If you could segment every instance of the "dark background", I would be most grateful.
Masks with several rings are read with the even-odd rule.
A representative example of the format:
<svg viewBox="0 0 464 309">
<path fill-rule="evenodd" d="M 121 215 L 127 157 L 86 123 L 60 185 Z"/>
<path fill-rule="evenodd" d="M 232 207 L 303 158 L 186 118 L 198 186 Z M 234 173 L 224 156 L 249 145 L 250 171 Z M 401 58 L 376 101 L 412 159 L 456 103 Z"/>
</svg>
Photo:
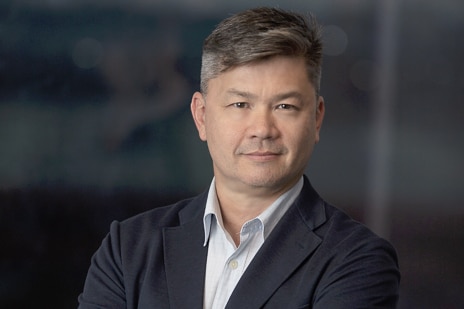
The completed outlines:
<svg viewBox="0 0 464 309">
<path fill-rule="evenodd" d="M 77 1 L 0 1 L 0 308 L 75 308 L 91 257 L 113 221 L 199 193 L 208 188 L 212 173 L 206 147 L 198 138 L 189 111 L 190 95 L 198 89 L 202 41 L 220 19 L 249 6 L 248 1 L 177 0 L 165 1 Z M 327 109 L 320 142 L 306 172 L 321 195 L 390 240 L 398 251 L 402 273 L 400 308 L 464 308 L 464 161 L 464 61 L 464 4 L 458 0 L 429 1 L 409 0 L 363 1 L 359 0 L 295 1 L 255 1 L 254 5 L 272 5 L 304 12 L 312 11 L 324 26 L 325 51 L 322 87 Z"/>
</svg>

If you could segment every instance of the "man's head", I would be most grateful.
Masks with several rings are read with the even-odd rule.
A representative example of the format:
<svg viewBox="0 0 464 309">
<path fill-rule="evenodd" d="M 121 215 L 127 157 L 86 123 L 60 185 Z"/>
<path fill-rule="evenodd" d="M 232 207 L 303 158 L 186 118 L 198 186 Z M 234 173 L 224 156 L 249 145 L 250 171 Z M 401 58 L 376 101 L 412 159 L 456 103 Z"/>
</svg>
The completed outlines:
<svg viewBox="0 0 464 309">
<path fill-rule="evenodd" d="M 309 29 L 301 16 L 274 9 L 261 8 L 243 12 L 227 19 L 219 25 L 207 39 L 205 43 L 202 73 L 202 92 L 195 92 L 192 98 L 191 111 L 201 139 L 207 142 L 212 160 L 218 194 L 227 187 L 229 191 L 271 196 L 281 194 L 297 182 L 301 177 L 312 153 L 314 145 L 319 141 L 319 134 L 324 114 L 324 102 L 318 91 L 320 72 L 321 45 L 318 32 L 314 22 Z"/>
<path fill-rule="evenodd" d="M 316 95 L 319 95 L 322 55 L 322 46 L 319 26 L 313 17 L 309 16 L 307 20 L 301 15 L 273 8 L 255 8 L 234 15 L 222 21 L 204 41 L 201 74 L 201 90 L 203 94 L 207 94 L 209 81 L 225 71 L 238 66 L 271 58 L 277 56 L 288 56 L 303 57 L 305 60 L 308 76 L 316 91 Z"/>
</svg>

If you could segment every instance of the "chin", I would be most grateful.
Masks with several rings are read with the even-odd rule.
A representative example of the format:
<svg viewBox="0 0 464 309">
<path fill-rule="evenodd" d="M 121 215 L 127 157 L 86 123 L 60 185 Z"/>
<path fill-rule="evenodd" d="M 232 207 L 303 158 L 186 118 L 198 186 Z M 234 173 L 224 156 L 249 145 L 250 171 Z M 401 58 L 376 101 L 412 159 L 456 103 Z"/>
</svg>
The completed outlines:
<svg viewBox="0 0 464 309">
<path fill-rule="evenodd" d="M 278 177 L 270 177 L 268 176 L 258 177 L 254 176 L 256 177 L 249 177 L 243 182 L 252 187 L 263 188 L 273 188 L 277 187 L 283 183 L 284 183 L 284 178 Z"/>
</svg>

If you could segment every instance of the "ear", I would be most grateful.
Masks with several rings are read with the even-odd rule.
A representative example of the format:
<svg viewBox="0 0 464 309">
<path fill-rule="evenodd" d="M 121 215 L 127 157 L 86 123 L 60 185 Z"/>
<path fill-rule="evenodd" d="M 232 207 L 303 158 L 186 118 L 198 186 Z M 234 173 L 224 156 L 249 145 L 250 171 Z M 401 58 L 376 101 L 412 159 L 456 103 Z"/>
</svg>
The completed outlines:
<svg viewBox="0 0 464 309">
<path fill-rule="evenodd" d="M 192 116 L 199 134 L 199 136 L 202 141 L 206 141 L 205 115 L 206 111 L 205 110 L 206 106 L 205 105 L 205 100 L 203 95 L 199 92 L 195 92 L 192 97 L 191 104 L 191 110 Z"/>
<path fill-rule="evenodd" d="M 319 96 L 318 99 L 316 109 L 315 122 L 316 120 L 316 128 L 315 126 L 316 131 L 315 142 L 318 143 L 320 138 L 320 130 L 322 125 L 325 112 L 325 109 L 324 100 L 322 96 Z"/>
</svg>

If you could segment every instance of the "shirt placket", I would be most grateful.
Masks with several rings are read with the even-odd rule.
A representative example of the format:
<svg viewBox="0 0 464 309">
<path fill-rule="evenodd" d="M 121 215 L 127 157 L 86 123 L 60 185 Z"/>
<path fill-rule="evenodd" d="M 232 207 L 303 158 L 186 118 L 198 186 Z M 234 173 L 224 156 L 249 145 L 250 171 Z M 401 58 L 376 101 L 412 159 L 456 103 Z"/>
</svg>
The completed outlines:
<svg viewBox="0 0 464 309">
<path fill-rule="evenodd" d="M 240 234 L 240 245 L 229 257 L 225 262 L 222 274 L 219 280 L 218 286 L 222 288 L 222 296 L 216 295 L 213 308 L 218 308 L 222 307 L 215 301 L 219 301 L 219 299 L 226 300 L 229 298 L 246 268 L 247 259 L 249 255 L 250 245 L 256 236 L 256 233 L 261 229 L 260 226 L 261 222 L 253 220 L 244 225 Z"/>
</svg>

